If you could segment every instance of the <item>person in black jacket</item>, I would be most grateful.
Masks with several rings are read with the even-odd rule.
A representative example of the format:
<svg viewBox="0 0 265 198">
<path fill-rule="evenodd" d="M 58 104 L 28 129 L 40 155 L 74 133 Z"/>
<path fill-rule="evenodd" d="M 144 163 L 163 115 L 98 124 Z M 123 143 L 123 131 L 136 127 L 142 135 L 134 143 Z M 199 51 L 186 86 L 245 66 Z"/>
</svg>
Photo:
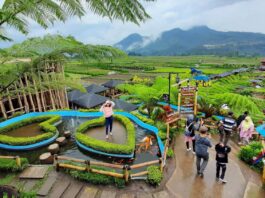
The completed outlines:
<svg viewBox="0 0 265 198">
<path fill-rule="evenodd" d="M 226 146 L 221 142 L 217 144 L 216 144 L 215 148 L 216 152 L 216 178 L 217 180 L 222 182 L 223 183 L 228 183 L 226 182 L 228 181 L 224 180 L 226 169 L 226 165 L 228 162 L 228 154 L 231 150 L 232 149 L 228 146 Z M 222 169 L 221 177 L 220 175 L 220 169 Z"/>
</svg>

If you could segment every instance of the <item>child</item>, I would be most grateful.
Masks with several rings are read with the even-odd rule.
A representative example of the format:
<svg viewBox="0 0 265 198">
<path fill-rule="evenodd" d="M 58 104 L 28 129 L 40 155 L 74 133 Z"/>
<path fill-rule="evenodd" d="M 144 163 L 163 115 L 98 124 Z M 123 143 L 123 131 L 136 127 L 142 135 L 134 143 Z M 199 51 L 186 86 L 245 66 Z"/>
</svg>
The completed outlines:
<svg viewBox="0 0 265 198">
<path fill-rule="evenodd" d="M 224 180 L 226 169 L 226 165 L 228 162 L 228 154 L 231 150 L 231 148 L 230 147 L 226 145 L 226 146 L 221 142 L 217 144 L 216 144 L 215 148 L 216 152 L 216 178 L 219 182 L 219 180 L 223 183 L 228 183 L 226 182 L 228 181 Z M 221 177 L 220 175 L 220 169 L 222 169 Z"/>
</svg>

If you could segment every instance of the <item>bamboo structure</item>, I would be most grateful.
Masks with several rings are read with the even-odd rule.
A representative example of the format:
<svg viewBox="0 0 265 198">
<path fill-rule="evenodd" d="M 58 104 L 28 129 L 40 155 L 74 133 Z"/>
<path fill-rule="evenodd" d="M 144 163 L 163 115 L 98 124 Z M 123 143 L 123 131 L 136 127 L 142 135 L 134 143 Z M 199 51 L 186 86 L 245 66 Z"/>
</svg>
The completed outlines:
<svg viewBox="0 0 265 198">
<path fill-rule="evenodd" d="M 60 168 L 76 170 L 80 171 L 84 171 L 94 173 L 105 175 L 118 178 L 124 179 L 127 184 L 131 178 L 134 177 L 143 176 L 148 174 L 148 171 L 144 171 L 137 173 L 132 174 L 131 175 L 130 170 L 137 169 L 151 165 L 162 164 L 162 159 L 150 161 L 151 162 L 145 162 L 143 163 L 130 166 L 128 165 L 123 165 L 107 163 L 80 159 L 72 158 L 64 156 L 59 156 L 55 155 L 54 157 L 54 161 L 57 172 L 58 170 L 59 172 Z M 91 167 L 91 165 L 102 166 L 102 167 L 113 168 L 121 170 L 123 170 L 123 173 L 118 173 L 110 171 L 96 169 Z M 80 163 L 80 165 L 75 164 L 75 165 L 62 162 L 59 162 L 60 160 Z"/>
<path fill-rule="evenodd" d="M 0 156 L 0 159 L 11 159 L 15 160 L 18 167 L 21 167 L 21 158 L 18 156 Z"/>
<path fill-rule="evenodd" d="M 26 69 L 18 75 L 18 77 L 6 87 L 0 90 L 0 117 L 4 117 L 6 119 L 12 116 L 17 112 L 40 112 L 58 108 L 59 109 L 68 108 L 68 102 L 67 97 L 66 88 L 60 85 L 62 79 L 64 79 L 64 72 L 63 65 L 59 61 L 51 60 L 44 60 L 34 67 Z"/>
</svg>

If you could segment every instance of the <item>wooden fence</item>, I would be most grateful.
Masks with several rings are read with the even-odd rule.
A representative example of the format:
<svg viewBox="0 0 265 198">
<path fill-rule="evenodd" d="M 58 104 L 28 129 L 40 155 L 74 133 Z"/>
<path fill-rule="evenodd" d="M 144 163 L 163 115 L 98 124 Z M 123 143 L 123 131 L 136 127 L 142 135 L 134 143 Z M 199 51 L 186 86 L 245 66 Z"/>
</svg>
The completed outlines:
<svg viewBox="0 0 265 198">
<path fill-rule="evenodd" d="M 18 156 L 0 156 L 0 159 L 11 159 L 15 160 L 18 167 L 21 167 L 21 158 Z"/>
<path fill-rule="evenodd" d="M 64 156 L 59 156 L 55 155 L 55 162 L 56 170 L 59 172 L 60 168 L 71 169 L 81 171 L 85 171 L 114 177 L 118 178 L 122 178 L 125 179 L 126 184 L 128 182 L 130 178 L 140 176 L 147 175 L 148 173 L 147 171 L 143 171 L 138 173 L 132 174 L 131 175 L 130 170 L 132 170 L 140 168 L 151 165 L 160 164 L 161 169 L 163 169 L 162 163 L 162 159 L 158 160 L 151 161 L 143 163 L 130 166 L 128 165 L 123 165 L 107 163 L 88 160 L 77 159 Z M 92 167 L 94 165 L 107 168 L 112 168 L 122 170 L 122 173 L 118 173 L 104 170 L 99 170 Z M 71 162 L 76 162 L 81 164 L 81 165 L 65 163 L 66 162 L 60 162 L 61 160 Z"/>
</svg>

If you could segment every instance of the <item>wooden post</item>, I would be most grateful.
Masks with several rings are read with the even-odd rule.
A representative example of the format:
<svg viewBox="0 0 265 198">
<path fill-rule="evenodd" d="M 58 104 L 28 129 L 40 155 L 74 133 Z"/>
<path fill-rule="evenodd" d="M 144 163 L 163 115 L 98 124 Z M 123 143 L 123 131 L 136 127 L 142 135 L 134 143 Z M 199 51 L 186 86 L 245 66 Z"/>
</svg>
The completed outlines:
<svg viewBox="0 0 265 198">
<path fill-rule="evenodd" d="M 21 160 L 19 156 L 16 156 L 15 159 L 16 159 L 16 163 L 18 167 L 21 167 Z"/>
<path fill-rule="evenodd" d="M 178 112 L 180 116 L 181 104 L 181 91 L 179 88 L 178 99 Z"/>
<path fill-rule="evenodd" d="M 23 96 L 25 107 L 25 111 L 28 112 L 29 110 L 29 106 L 25 92 L 24 87 L 24 85 L 22 80 L 20 77 L 20 85 L 22 89 Z"/>
<path fill-rule="evenodd" d="M 126 183 L 130 182 L 129 181 L 129 174 L 130 166 L 128 165 L 124 165 L 123 170 L 124 168 L 124 178 Z"/>
<path fill-rule="evenodd" d="M 32 95 L 29 91 L 28 93 L 29 97 L 31 105 L 32 105 L 32 109 L 34 113 L 35 112 L 35 108 L 34 101 L 33 100 Z M 28 88 L 29 87 L 28 78 L 27 80 L 27 76 L 24 72 L 25 81 Z"/>
<path fill-rule="evenodd" d="M 162 158 L 159 159 L 160 167 L 160 171 L 163 172 L 164 164 L 162 163 L 164 163 Z"/>
<path fill-rule="evenodd" d="M 3 103 L 1 97 L 0 100 L 0 107 L 4 118 L 6 119 L 7 118 L 6 111 L 6 110 Z"/>
<path fill-rule="evenodd" d="M 38 110 L 40 113 L 42 111 L 41 104 L 40 100 L 39 95 L 38 89 L 37 89 L 35 80 L 33 78 L 33 81 L 35 92 L 37 102 Z"/>
<path fill-rule="evenodd" d="M 11 98 L 9 94 L 10 93 L 8 88 L 5 90 L 7 90 L 8 98 L 9 105 L 13 116 L 14 113 L 14 106 L 13 106 Z"/>
<path fill-rule="evenodd" d="M 21 109 L 23 106 L 21 99 L 20 92 L 19 94 L 18 89 L 16 83 L 15 84 L 15 88 L 17 93 L 18 101 Z"/>
<path fill-rule="evenodd" d="M 91 171 L 90 162 L 90 160 L 86 160 L 85 162 L 86 166 L 86 171 L 89 172 Z"/>
<path fill-rule="evenodd" d="M 55 167 L 57 172 L 59 172 L 60 167 L 59 164 L 58 160 L 58 156 L 56 153 L 54 156 L 54 161 Z"/>
<path fill-rule="evenodd" d="M 199 88 L 196 88 L 194 102 L 194 114 L 196 117 L 197 113 L 197 99 L 198 93 L 197 89 Z"/>
</svg>

